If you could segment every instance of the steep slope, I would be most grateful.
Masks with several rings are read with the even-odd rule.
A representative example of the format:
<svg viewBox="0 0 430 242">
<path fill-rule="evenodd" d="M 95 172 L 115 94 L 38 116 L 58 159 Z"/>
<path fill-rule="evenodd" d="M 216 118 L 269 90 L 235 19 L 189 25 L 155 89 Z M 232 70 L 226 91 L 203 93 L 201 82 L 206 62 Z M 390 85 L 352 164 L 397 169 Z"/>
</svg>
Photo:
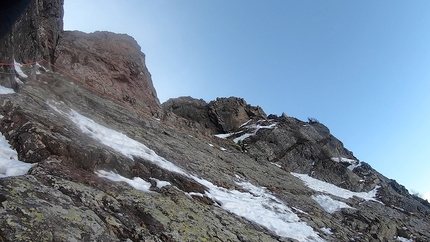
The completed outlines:
<svg viewBox="0 0 430 242">
<path fill-rule="evenodd" d="M 191 98 L 172 99 L 160 106 L 148 72 L 145 67 L 143 54 L 131 54 L 140 49 L 131 37 L 102 32 L 87 35 L 79 32 L 60 32 L 59 38 L 52 50 L 43 48 L 45 42 L 37 42 L 37 54 L 27 48 L 8 50 L 6 45 L 0 45 L 1 58 L 5 61 L 27 63 L 43 57 L 43 61 L 26 65 L 4 66 L 0 82 L 4 86 L 14 86 L 15 90 L 0 88 L 0 131 L 17 154 L 8 153 L 0 158 L 0 191 L 0 240 L 5 241 L 303 241 L 394 241 L 399 240 L 430 241 L 429 203 L 411 195 L 402 186 L 378 173 L 367 164 L 361 162 L 337 140 L 323 124 L 305 122 L 286 116 L 266 115 L 261 108 L 252 106 L 239 98 L 220 98 L 209 103 Z M 38 36 L 48 20 L 39 13 L 53 12 L 48 19 L 55 15 L 61 21 L 62 9 L 52 8 L 61 2 L 50 0 L 34 1 L 21 23 L 40 18 L 41 28 L 14 30 L 6 40 L 10 44 L 25 43 L 22 36 Z M 20 175 L 21 170 L 15 170 L 16 159 L 33 165 L 26 174 Z M 236 144 L 237 140 L 243 140 L 246 146 L 246 153 Z M 55 57 L 48 61 L 44 57 L 50 53 Z"/>
</svg>

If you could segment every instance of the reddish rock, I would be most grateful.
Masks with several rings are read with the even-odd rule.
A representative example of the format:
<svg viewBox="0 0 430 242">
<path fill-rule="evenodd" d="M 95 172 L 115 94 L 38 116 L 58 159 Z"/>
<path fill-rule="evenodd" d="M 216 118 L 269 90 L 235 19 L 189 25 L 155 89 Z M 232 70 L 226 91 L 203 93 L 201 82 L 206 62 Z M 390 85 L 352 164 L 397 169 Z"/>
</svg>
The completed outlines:
<svg viewBox="0 0 430 242">
<path fill-rule="evenodd" d="M 152 115 L 159 114 L 160 105 L 150 74 L 145 65 L 145 56 L 141 51 L 140 47 L 132 37 L 124 34 L 116 34 L 109 32 L 97 32 L 88 34 L 77 31 L 65 31 L 60 40 L 55 53 L 56 58 L 55 65 L 59 72 L 67 70 L 65 74 L 71 75 L 75 79 L 93 89 L 103 95 L 107 95 L 115 100 L 126 103 Z"/>
</svg>

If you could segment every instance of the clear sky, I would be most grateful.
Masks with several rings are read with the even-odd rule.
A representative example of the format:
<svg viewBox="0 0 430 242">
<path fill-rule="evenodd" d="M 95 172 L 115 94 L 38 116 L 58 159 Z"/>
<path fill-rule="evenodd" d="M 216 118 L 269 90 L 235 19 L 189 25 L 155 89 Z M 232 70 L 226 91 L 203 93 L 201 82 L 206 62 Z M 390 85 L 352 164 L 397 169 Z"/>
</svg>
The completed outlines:
<svg viewBox="0 0 430 242">
<path fill-rule="evenodd" d="M 104 30 L 131 35 L 136 39 L 146 56 L 146 61 L 161 103 L 172 97 L 189 96 L 210 101 L 218 97 L 243 97 L 249 104 L 261 106 L 267 114 L 285 114 L 304 120 L 311 116 L 324 123 L 339 140 L 359 159 L 366 162 L 386 176 L 396 180 L 411 191 L 430 195 L 430 1 L 355 1 L 335 0 L 331 1 L 247 0 L 90 0 L 65 0 L 64 29 L 88 32 Z"/>
</svg>

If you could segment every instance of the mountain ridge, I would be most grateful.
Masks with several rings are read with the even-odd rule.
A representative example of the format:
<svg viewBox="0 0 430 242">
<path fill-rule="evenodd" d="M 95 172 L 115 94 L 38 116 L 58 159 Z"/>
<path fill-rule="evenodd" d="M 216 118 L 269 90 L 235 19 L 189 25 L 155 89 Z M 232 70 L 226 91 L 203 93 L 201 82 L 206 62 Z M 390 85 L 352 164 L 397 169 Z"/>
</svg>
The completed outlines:
<svg viewBox="0 0 430 242">
<path fill-rule="evenodd" d="M 0 96 L 1 110 L 0 131 L 17 152 L 17 159 L 33 165 L 25 175 L 0 178 L 1 224 L 0 240 L 5 241 L 49 240 L 54 241 L 324 241 L 429 241 L 430 203 L 409 194 L 404 187 L 374 170 L 370 165 L 360 161 L 335 138 L 327 127 L 318 122 L 307 122 L 285 115 L 268 115 L 259 107 L 248 104 L 244 99 L 233 97 L 217 99 L 208 103 L 189 97 L 173 98 L 160 105 L 139 46 L 131 37 L 105 32 L 89 34 L 73 31 L 62 31 L 62 0 L 40 0 L 33 3 L 8 36 L 0 42 L 0 61 L 15 64 L 1 67 L 0 85 L 16 89 Z M 235 143 L 239 140 L 244 140 L 246 152 Z M 40 27 L 21 28 L 33 22 Z M 35 43 L 30 44 L 25 36 L 32 36 Z M 27 65 L 22 65 L 36 60 L 47 60 Z M 300 230 L 287 230 L 295 226 Z"/>
</svg>

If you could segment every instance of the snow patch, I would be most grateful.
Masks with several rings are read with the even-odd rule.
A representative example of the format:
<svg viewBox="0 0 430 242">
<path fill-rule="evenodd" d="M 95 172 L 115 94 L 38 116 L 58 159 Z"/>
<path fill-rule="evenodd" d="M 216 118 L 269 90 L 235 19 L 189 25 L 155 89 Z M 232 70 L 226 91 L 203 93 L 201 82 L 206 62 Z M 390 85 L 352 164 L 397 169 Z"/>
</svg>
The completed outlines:
<svg viewBox="0 0 430 242">
<path fill-rule="evenodd" d="M 375 197 L 379 186 L 376 186 L 372 191 L 366 192 L 353 192 L 346 189 L 341 188 L 334 185 L 311 177 L 305 174 L 291 173 L 294 176 L 300 179 L 310 188 L 316 191 L 321 192 L 343 198 L 348 199 L 354 196 L 370 201 L 374 201 L 378 202 Z"/>
<path fill-rule="evenodd" d="M 8 88 L 0 85 L 0 95 L 4 94 L 8 94 L 15 93 L 15 92 L 12 88 Z"/>
<path fill-rule="evenodd" d="M 304 211 L 294 207 L 292 207 L 292 209 L 300 213 L 304 214 L 309 215 L 308 213 L 304 212 Z"/>
<path fill-rule="evenodd" d="M 333 213 L 343 208 L 348 208 L 353 209 L 355 208 L 351 207 L 345 203 L 340 201 L 335 200 L 330 197 L 326 195 L 313 195 L 312 198 L 315 201 L 327 212 L 332 214 Z"/>
<path fill-rule="evenodd" d="M 82 132 L 125 155 L 130 158 L 139 157 L 152 162 L 167 170 L 179 173 L 184 175 L 209 188 L 205 195 L 214 200 L 218 201 L 222 208 L 235 214 L 257 223 L 283 237 L 293 238 L 300 241 L 323 241 L 313 229 L 304 222 L 281 201 L 261 187 L 258 187 L 246 182 L 242 182 L 236 183 L 249 192 L 242 192 L 235 190 L 229 190 L 215 185 L 208 181 L 188 174 L 180 168 L 163 158 L 159 156 L 153 151 L 142 144 L 132 139 L 121 133 L 103 126 L 86 117 L 81 115 L 72 109 L 68 114 L 56 108 L 53 109 L 69 117 L 81 130 Z M 123 181 L 135 188 L 147 192 L 151 184 L 139 178 L 128 179 L 112 172 L 98 170 L 96 175 L 115 181 Z M 55 107 L 52 102 L 48 105 Z"/>
<path fill-rule="evenodd" d="M 162 181 L 155 178 L 150 178 L 150 179 L 155 181 L 156 183 L 157 188 L 162 188 L 162 187 L 171 185 L 171 183 L 166 181 Z"/>
<path fill-rule="evenodd" d="M 206 180 L 198 179 L 201 184 L 206 186 L 209 190 L 206 195 L 212 199 L 218 201 L 222 208 L 226 210 L 263 226 L 276 233 L 278 236 L 292 238 L 301 241 L 323 241 L 313 229 L 304 222 L 300 220 L 298 216 L 288 207 L 281 201 L 274 196 L 267 192 L 265 188 L 255 186 L 247 182 L 239 182 L 236 184 L 249 192 L 242 192 L 235 190 L 228 190 L 214 185 Z"/>
<path fill-rule="evenodd" d="M 17 74 L 22 78 L 28 78 L 28 76 L 22 71 L 21 67 L 22 65 L 14 60 L 14 67 Z"/>
<path fill-rule="evenodd" d="M 240 125 L 239 129 L 240 128 L 247 125 L 248 123 L 252 121 L 252 119 L 251 119 L 247 121 L 241 125 Z"/>
<path fill-rule="evenodd" d="M 149 189 L 151 185 L 150 183 L 138 177 L 134 177 L 133 179 L 129 179 L 111 171 L 110 172 L 103 170 L 99 170 L 95 172 L 99 177 L 100 177 L 108 179 L 112 181 L 121 182 L 125 182 L 134 188 L 145 192 L 151 192 Z"/>
<path fill-rule="evenodd" d="M 102 143 L 112 148 L 121 153 L 127 157 L 133 160 L 133 157 L 140 157 L 156 164 L 162 168 L 171 171 L 181 174 L 186 175 L 186 174 L 183 170 L 172 163 L 163 158 L 159 156 L 152 150 L 147 147 L 141 143 L 136 141 L 121 133 L 98 124 L 94 121 L 80 114 L 73 110 L 72 109 L 68 115 L 71 120 L 80 128 L 83 133 L 87 134 L 91 137 L 98 140 Z"/>
<path fill-rule="evenodd" d="M 397 239 L 396 237 L 397 241 L 404 242 L 413 242 L 414 240 L 413 239 L 409 239 L 398 236 L 397 235 Z"/>
<path fill-rule="evenodd" d="M 336 162 L 348 163 L 350 164 L 347 168 L 351 171 L 352 171 L 357 167 L 361 166 L 361 162 L 356 160 L 343 157 L 333 157 L 330 159 Z"/>
<path fill-rule="evenodd" d="M 331 232 L 331 228 L 328 228 L 324 227 L 320 229 L 322 232 L 328 235 L 333 235 L 333 232 Z"/>
<path fill-rule="evenodd" d="M 239 140 L 243 140 L 249 137 L 254 135 L 261 129 L 273 129 L 276 125 L 278 123 L 272 123 L 274 124 L 266 125 L 268 126 L 256 124 L 254 125 L 250 125 L 246 127 L 252 128 L 255 130 L 251 133 L 246 133 L 242 135 L 241 136 L 234 139 L 233 140 L 236 144 Z"/>
<path fill-rule="evenodd" d="M 233 135 L 234 134 L 236 133 L 229 133 L 225 134 L 217 134 L 213 136 L 223 139 L 225 139 Z"/>
<path fill-rule="evenodd" d="M 10 148 L 10 146 L 8 142 L 4 136 L 0 134 L 0 178 L 8 177 L 13 176 L 18 176 L 26 174 L 28 171 L 34 164 L 25 163 L 18 160 L 18 155 L 16 151 Z"/>
</svg>

